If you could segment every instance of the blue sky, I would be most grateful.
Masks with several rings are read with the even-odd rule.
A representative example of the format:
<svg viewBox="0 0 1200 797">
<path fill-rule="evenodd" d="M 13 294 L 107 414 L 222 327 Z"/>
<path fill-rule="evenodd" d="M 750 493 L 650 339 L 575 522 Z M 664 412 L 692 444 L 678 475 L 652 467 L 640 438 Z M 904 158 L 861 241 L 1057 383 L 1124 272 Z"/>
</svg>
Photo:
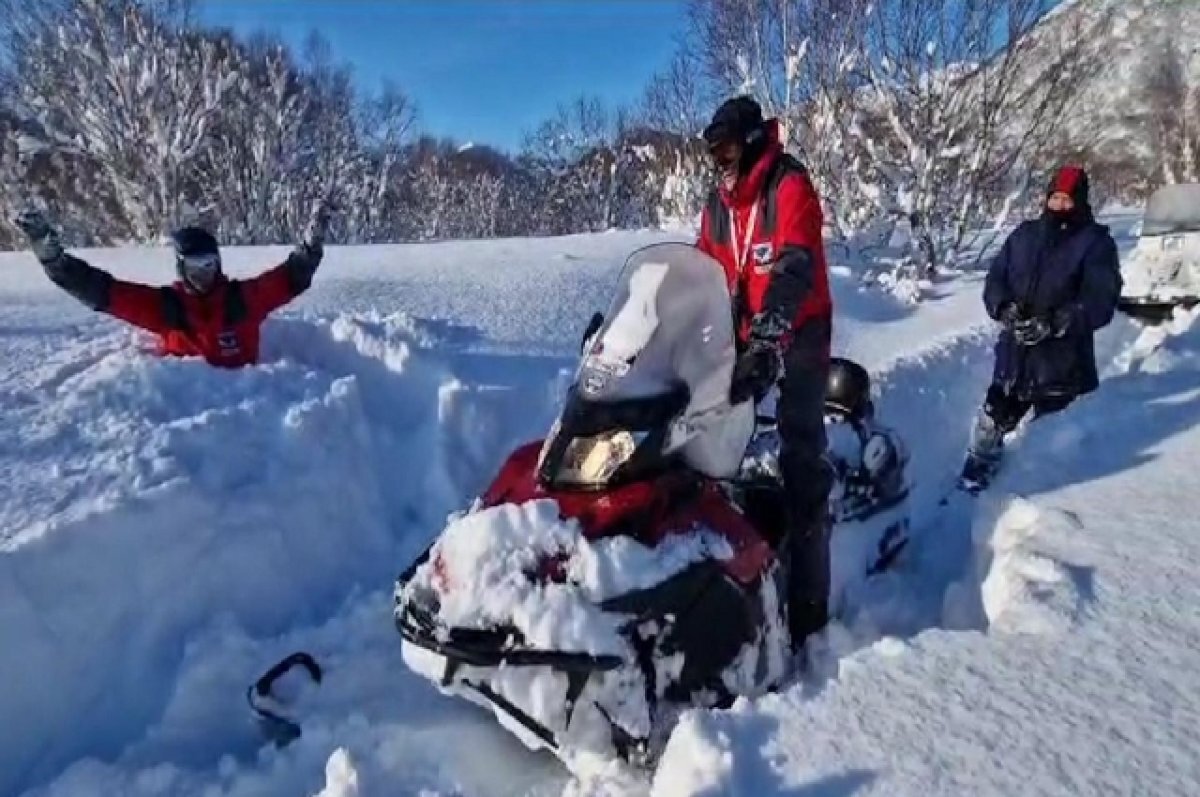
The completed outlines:
<svg viewBox="0 0 1200 797">
<path fill-rule="evenodd" d="M 207 0 L 201 7 L 201 21 L 245 33 L 255 30 L 274 31 L 298 46 L 313 28 L 329 39 L 335 58 L 352 63 L 361 86 L 374 89 L 388 76 L 417 101 L 423 131 L 515 151 L 523 134 L 552 113 L 556 105 L 587 91 L 614 103 L 637 100 L 650 75 L 668 63 L 684 26 L 685 0 L 459 0 L 386 2 L 382 0 Z"/>
</svg>

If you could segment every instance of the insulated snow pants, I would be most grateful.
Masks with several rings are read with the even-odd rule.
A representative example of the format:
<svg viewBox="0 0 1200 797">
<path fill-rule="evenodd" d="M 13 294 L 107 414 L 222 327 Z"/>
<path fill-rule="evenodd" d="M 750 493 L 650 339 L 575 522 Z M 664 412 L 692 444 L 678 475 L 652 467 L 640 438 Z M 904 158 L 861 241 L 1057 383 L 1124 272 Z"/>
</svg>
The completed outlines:
<svg viewBox="0 0 1200 797">
<path fill-rule="evenodd" d="M 983 463 L 993 462 L 998 459 L 1005 435 L 1015 430 L 1026 414 L 1032 410 L 1035 418 L 1061 411 L 1074 401 L 1075 397 L 1067 395 L 1042 397 L 1038 399 L 1024 399 L 1013 393 L 1006 391 L 1003 385 L 994 383 L 989 388 L 973 429 L 967 459 L 963 472 L 964 476 L 976 481 L 984 477 L 976 475 L 980 468 L 986 469 Z"/>
<path fill-rule="evenodd" d="M 830 585 L 830 520 L 828 514 L 828 496 L 834 480 L 833 470 L 826 456 L 826 440 L 824 422 L 824 403 L 829 364 L 829 322 L 823 319 L 815 319 L 798 330 L 784 357 L 784 371 L 777 410 L 777 418 L 781 441 L 780 462 L 787 502 L 788 542 L 791 576 L 789 582 L 789 622 L 794 644 L 824 626 L 827 620 Z"/>
<path fill-rule="evenodd" d="M 1002 385 L 994 384 L 989 387 L 986 396 L 983 410 L 992 420 L 1002 435 L 1014 430 L 1029 411 L 1033 410 L 1035 418 L 1061 411 L 1073 402 L 1075 396 L 1053 396 L 1030 400 L 1025 400 L 1006 392 Z"/>
</svg>

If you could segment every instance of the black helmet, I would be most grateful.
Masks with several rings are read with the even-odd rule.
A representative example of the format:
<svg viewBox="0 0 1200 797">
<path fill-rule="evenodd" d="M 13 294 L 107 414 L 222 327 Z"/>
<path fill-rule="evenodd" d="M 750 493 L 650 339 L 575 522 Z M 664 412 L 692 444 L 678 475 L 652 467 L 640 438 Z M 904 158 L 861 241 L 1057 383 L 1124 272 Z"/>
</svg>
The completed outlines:
<svg viewBox="0 0 1200 797">
<path fill-rule="evenodd" d="M 194 292 L 201 293 L 207 292 L 212 286 L 221 272 L 221 262 L 217 240 L 207 231 L 198 227 L 185 227 L 173 233 L 171 237 L 175 251 L 177 273 L 186 288 Z"/>
<path fill-rule="evenodd" d="M 870 379 L 868 373 L 861 365 L 846 358 L 834 357 L 830 362 L 826 391 L 825 405 L 828 410 L 832 410 L 853 420 L 857 420 L 871 416 L 873 409 L 870 398 Z"/>
<path fill-rule="evenodd" d="M 738 96 L 725 101 L 717 110 L 702 135 L 719 167 L 723 168 L 736 166 L 739 172 L 746 173 L 758 160 L 766 148 L 766 127 L 760 105 L 750 96 Z M 738 161 L 723 162 L 720 157 L 727 144 L 736 144 L 740 153 Z"/>
<path fill-rule="evenodd" d="M 724 102 L 717 110 L 703 133 L 703 137 L 710 146 L 731 141 L 744 145 L 751 143 L 763 130 L 764 122 L 761 107 L 754 99 L 748 96 L 738 96 Z"/>
</svg>

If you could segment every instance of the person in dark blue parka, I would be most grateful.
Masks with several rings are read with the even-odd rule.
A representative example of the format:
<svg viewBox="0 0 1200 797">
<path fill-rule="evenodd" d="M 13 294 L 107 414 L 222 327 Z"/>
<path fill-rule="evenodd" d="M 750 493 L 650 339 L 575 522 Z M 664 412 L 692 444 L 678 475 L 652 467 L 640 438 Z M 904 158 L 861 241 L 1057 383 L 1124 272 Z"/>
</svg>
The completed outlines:
<svg viewBox="0 0 1200 797">
<path fill-rule="evenodd" d="M 972 436 L 971 446 L 962 475 L 963 487 L 981 489 L 998 460 L 1003 440 L 1032 409 L 1035 417 L 1062 410 L 1077 397 L 1097 389 L 1099 384 L 1092 334 L 1109 323 L 1113 316 L 1122 286 L 1116 245 L 1106 226 L 1096 223 L 1089 202 L 1089 183 L 1085 170 L 1067 165 L 1055 173 L 1041 218 L 1024 222 L 1008 237 L 987 276 L 983 299 L 989 316 L 1003 325 L 995 349 L 994 374 Z"/>
</svg>

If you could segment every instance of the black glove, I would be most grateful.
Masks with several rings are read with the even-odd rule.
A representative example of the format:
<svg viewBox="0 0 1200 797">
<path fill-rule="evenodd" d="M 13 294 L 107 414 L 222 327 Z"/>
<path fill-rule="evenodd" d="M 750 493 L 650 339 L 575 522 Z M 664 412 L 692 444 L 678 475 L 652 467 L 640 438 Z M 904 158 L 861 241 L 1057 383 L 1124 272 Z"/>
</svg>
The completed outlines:
<svg viewBox="0 0 1200 797">
<path fill-rule="evenodd" d="M 1016 326 L 1023 320 L 1023 316 L 1019 307 L 1015 302 L 1006 302 L 1000 306 L 998 314 L 998 320 L 1003 326 L 1013 332 Z"/>
<path fill-rule="evenodd" d="M 752 338 L 747 350 L 739 356 L 734 366 L 730 390 L 730 403 L 736 405 L 753 398 L 755 402 L 760 401 L 778 380 L 781 369 L 781 358 L 778 345 L 768 341 Z"/>
<path fill-rule="evenodd" d="M 860 467 L 849 471 L 842 477 L 846 495 L 865 500 L 873 499 L 876 491 L 874 477 L 866 468 Z"/>
<path fill-rule="evenodd" d="M 321 199 L 314 205 L 302 238 L 302 246 L 314 252 L 321 252 L 325 241 L 332 216 L 337 210 L 336 205 L 329 195 Z"/>
<path fill-rule="evenodd" d="M 1075 308 L 1072 306 L 1058 308 L 1052 315 L 1049 324 L 1052 338 L 1061 338 L 1068 334 L 1074 325 L 1076 316 Z"/>
<path fill-rule="evenodd" d="M 1013 334 L 1018 343 L 1027 347 L 1038 345 L 1051 336 L 1052 330 L 1050 321 L 1040 315 L 1018 321 L 1013 328 Z"/>
<path fill-rule="evenodd" d="M 599 312 L 594 312 L 585 330 L 580 342 L 580 354 L 582 355 L 586 350 L 591 339 L 599 330 L 603 324 L 605 319 L 603 314 Z"/>
<path fill-rule="evenodd" d="M 29 240 L 31 249 L 40 262 L 44 264 L 56 263 L 63 256 L 64 252 L 57 232 L 52 226 L 41 211 L 31 208 L 23 211 L 12 221 L 24 233 Z"/>
</svg>

